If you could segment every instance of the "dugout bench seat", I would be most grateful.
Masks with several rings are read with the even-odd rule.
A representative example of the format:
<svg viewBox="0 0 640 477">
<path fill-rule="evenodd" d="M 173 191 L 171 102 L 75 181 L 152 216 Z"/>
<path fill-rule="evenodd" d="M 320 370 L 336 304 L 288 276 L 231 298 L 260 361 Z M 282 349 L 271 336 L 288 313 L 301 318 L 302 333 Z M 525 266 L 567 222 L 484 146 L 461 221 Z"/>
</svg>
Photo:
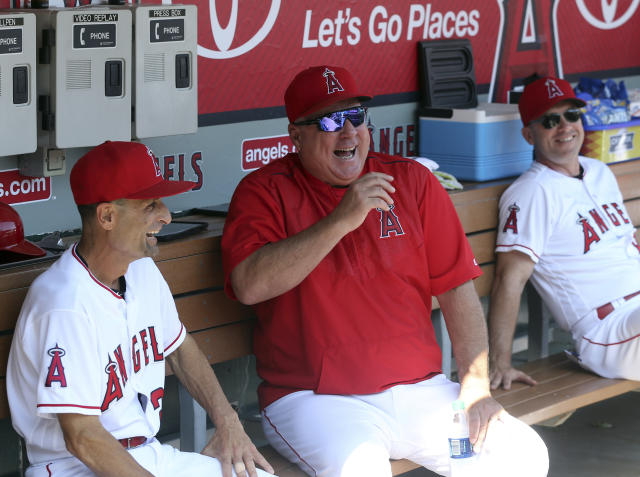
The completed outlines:
<svg viewBox="0 0 640 477">
<path fill-rule="evenodd" d="M 156 260 L 174 295 L 180 317 L 211 363 L 218 363 L 252 354 L 251 333 L 255 318 L 251 308 L 230 300 L 224 295 L 220 243 L 224 218 L 203 216 L 189 216 L 177 220 L 199 220 L 208 222 L 207 230 L 191 237 L 161 244 L 160 253 Z M 575 409 L 639 388 L 640 382 L 602 378 L 585 371 L 560 354 L 548 356 L 548 320 L 538 296 L 531 292 L 529 300 L 528 352 L 530 361 L 522 367 L 540 383 L 533 388 L 516 382 L 510 391 L 499 390 L 493 394 L 507 411 L 529 424 L 547 422 L 560 423 Z M 509 184 L 507 180 L 481 184 L 467 184 L 464 191 L 451 192 L 451 197 L 483 273 L 474 283 L 481 298 L 489 295 L 494 274 L 494 247 L 496 235 L 498 199 Z M 20 307 L 31 282 L 56 259 L 36 264 L 17 266 L 0 271 L 0 419 L 10 418 L 6 394 L 6 365 L 13 331 Z M 199 451 L 204 444 L 206 433 L 204 411 L 180 388 L 180 440 L 182 449 Z M 611 165 L 618 179 L 630 217 L 636 226 L 640 223 L 640 160 Z M 433 318 L 443 350 L 443 372 L 451 375 L 451 348 L 438 304 L 434 298 Z M 281 477 L 303 476 L 302 472 L 278 455 L 274 450 L 267 446 L 260 448 Z M 416 464 L 406 460 L 392 461 L 393 474 L 398 475 L 416 468 Z"/>
</svg>

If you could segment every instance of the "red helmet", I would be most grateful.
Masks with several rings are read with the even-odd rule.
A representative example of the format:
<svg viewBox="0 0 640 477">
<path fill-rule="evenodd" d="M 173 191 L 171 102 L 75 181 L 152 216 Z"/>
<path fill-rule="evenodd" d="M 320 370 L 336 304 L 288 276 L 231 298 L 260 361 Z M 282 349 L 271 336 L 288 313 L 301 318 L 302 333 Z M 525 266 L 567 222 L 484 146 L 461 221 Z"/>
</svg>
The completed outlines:
<svg viewBox="0 0 640 477">
<path fill-rule="evenodd" d="M 0 250 L 3 250 L 14 253 L 34 257 L 39 257 L 47 254 L 44 250 L 32 243 L 24 239 L 24 228 L 19 214 L 10 206 L 0 201 Z"/>
</svg>

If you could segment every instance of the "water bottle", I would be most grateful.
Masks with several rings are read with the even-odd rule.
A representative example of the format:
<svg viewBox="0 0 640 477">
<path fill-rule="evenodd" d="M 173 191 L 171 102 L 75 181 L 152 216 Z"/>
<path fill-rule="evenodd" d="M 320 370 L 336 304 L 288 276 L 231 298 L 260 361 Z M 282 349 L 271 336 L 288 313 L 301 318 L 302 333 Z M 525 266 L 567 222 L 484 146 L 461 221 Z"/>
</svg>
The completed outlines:
<svg viewBox="0 0 640 477">
<path fill-rule="evenodd" d="M 475 475 L 473 467 L 474 461 L 474 453 L 470 442 L 468 425 L 464 402 L 460 400 L 457 400 L 452 403 L 453 413 L 453 417 L 449 435 L 450 465 L 450 473 L 451 477 L 463 477 Z"/>
</svg>

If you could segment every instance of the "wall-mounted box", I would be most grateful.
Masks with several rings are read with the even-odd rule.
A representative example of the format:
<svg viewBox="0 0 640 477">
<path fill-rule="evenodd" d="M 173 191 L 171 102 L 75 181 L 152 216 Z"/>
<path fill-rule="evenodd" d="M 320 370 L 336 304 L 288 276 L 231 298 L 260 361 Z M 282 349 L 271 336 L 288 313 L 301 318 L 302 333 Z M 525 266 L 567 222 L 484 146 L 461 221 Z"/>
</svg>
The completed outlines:
<svg viewBox="0 0 640 477">
<path fill-rule="evenodd" d="M 36 16 L 31 13 L 24 13 L 18 10 L 5 10 L 0 12 L 0 156 L 4 156 L 34 152 L 37 146 L 36 89 Z"/>
<path fill-rule="evenodd" d="M 131 97 L 132 17 L 130 10 L 89 6 L 81 8 L 36 10 L 39 49 L 38 54 L 38 113 L 39 119 L 38 142 L 39 146 L 62 148 L 95 146 L 107 140 L 130 140 Z"/>
<path fill-rule="evenodd" d="M 134 54 L 134 92 L 133 137 L 140 138 L 191 133 L 196 133 L 198 124 L 197 49 L 197 9 L 195 5 L 160 5 L 146 6 L 133 6 L 135 31 Z"/>
</svg>

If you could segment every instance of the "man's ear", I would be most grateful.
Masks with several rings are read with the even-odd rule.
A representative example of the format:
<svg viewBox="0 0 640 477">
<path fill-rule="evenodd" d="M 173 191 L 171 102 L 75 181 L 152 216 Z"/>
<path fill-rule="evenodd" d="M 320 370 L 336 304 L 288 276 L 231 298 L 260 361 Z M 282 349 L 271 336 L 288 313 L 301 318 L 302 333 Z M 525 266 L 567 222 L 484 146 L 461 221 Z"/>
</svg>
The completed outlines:
<svg viewBox="0 0 640 477">
<path fill-rule="evenodd" d="M 96 212 L 96 217 L 98 225 L 105 230 L 112 230 L 115 224 L 117 214 L 115 204 L 111 202 L 104 202 L 97 205 Z"/>
<path fill-rule="evenodd" d="M 530 127 L 526 126 L 522 128 L 521 133 L 523 137 L 530 145 L 534 145 L 534 141 L 533 134 Z"/>
<path fill-rule="evenodd" d="M 301 148 L 302 143 L 301 141 L 300 132 L 299 128 L 295 125 L 291 123 L 288 126 L 288 132 L 291 140 L 295 147 L 298 152 Z"/>
</svg>

